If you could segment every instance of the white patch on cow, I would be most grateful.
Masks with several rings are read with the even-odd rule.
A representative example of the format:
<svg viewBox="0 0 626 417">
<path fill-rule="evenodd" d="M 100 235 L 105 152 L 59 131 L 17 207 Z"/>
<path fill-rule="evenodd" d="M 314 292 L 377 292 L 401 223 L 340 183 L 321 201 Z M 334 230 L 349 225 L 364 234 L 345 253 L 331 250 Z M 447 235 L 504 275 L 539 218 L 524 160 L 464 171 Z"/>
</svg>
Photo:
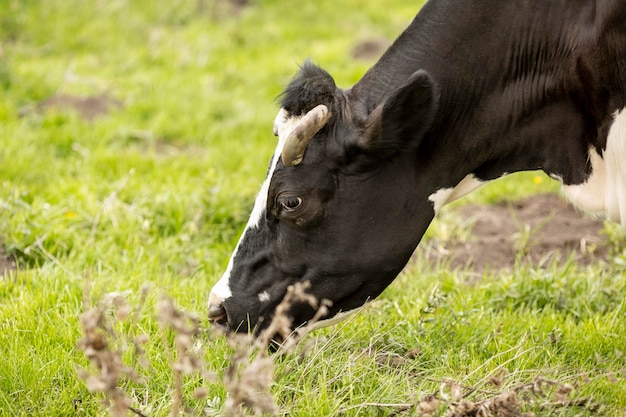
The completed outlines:
<svg viewBox="0 0 626 417">
<path fill-rule="evenodd" d="M 281 108 L 276 118 L 274 124 L 274 134 L 278 136 L 278 141 L 271 164 L 269 168 L 267 176 L 256 198 L 254 206 L 246 228 L 257 228 L 265 214 L 270 183 L 286 140 L 288 136 L 300 120 L 301 116 L 287 118 L 287 112 Z"/>
<path fill-rule="evenodd" d="M 592 148 L 589 152 L 589 159 L 592 166 L 592 172 L 586 182 L 578 185 L 564 185 L 562 189 L 567 198 L 577 207 L 590 213 L 606 216 L 609 220 L 621 223 L 626 228 L 626 108 L 614 113 L 614 119 L 607 138 L 607 143 L 602 157 Z"/>
<path fill-rule="evenodd" d="M 287 118 L 287 112 L 281 108 L 276 118 L 274 124 L 274 134 L 278 136 L 278 143 L 266 178 L 256 198 L 254 206 L 249 219 L 245 228 L 232 254 L 227 267 L 221 278 L 212 288 L 209 300 L 209 304 L 219 303 L 232 296 L 229 282 L 233 266 L 233 263 L 239 249 L 241 243 L 250 229 L 258 228 L 261 220 L 265 215 L 270 183 L 284 145 L 286 139 L 290 133 L 295 127 L 302 117 L 295 117 Z M 260 299 L 262 294 L 259 294 Z"/>
<path fill-rule="evenodd" d="M 258 295 L 258 298 L 261 303 L 264 303 L 269 301 L 270 299 L 270 294 L 266 291 L 264 291 Z"/>
<path fill-rule="evenodd" d="M 562 190 L 568 199 L 573 205 L 590 213 L 601 215 L 605 213 L 605 203 L 606 164 L 602 157 L 592 148 L 589 152 L 589 159 L 592 166 L 592 173 L 585 183 L 577 185 L 563 185 Z M 561 183 L 563 179 L 559 179 Z"/>
<path fill-rule="evenodd" d="M 227 268 L 220 279 L 213 287 L 211 290 L 209 298 L 209 306 L 213 305 L 217 305 L 224 301 L 232 296 L 232 294 L 229 285 L 229 281 L 230 275 L 232 268 L 232 262 L 233 255 L 230 260 Z"/>
<path fill-rule="evenodd" d="M 563 180 L 562 176 L 559 175 L 554 173 L 548 173 L 549 177 L 561 183 L 563 182 Z"/>
<path fill-rule="evenodd" d="M 454 187 L 448 188 L 443 188 L 430 195 L 428 199 L 433 203 L 435 213 L 437 213 L 443 206 L 468 194 L 488 182 L 477 179 L 473 174 L 469 174 Z"/>
</svg>

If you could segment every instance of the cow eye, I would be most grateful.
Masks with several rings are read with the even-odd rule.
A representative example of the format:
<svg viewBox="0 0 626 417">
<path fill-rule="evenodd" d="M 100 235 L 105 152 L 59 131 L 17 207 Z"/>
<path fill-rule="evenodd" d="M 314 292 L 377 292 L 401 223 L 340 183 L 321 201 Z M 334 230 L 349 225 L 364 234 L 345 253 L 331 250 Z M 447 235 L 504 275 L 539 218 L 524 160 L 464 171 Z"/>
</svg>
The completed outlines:
<svg viewBox="0 0 626 417">
<path fill-rule="evenodd" d="M 298 208 L 302 203 L 302 198 L 298 197 L 289 197 L 282 200 L 281 203 L 282 208 L 286 211 L 292 211 Z"/>
</svg>

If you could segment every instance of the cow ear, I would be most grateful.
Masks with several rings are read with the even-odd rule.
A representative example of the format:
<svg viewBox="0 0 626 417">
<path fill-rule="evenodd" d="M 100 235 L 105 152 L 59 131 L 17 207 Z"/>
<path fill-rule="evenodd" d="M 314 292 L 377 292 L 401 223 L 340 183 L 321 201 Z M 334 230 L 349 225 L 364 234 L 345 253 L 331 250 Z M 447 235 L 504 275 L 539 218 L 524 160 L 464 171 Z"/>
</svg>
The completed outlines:
<svg viewBox="0 0 626 417">
<path fill-rule="evenodd" d="M 430 75 L 425 70 L 418 70 L 410 76 L 406 83 L 391 95 L 368 116 L 366 134 L 361 138 L 360 147 L 366 152 L 375 156 L 388 157 L 400 150 L 409 147 L 417 147 L 424 135 L 430 128 L 437 110 L 438 100 L 438 87 Z"/>
</svg>

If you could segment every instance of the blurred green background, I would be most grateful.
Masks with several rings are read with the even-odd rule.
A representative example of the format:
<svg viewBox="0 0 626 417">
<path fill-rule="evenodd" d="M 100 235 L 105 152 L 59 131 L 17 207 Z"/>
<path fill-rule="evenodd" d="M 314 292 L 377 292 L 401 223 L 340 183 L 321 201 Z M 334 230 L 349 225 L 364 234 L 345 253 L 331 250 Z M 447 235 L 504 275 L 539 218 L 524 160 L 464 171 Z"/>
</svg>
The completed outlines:
<svg viewBox="0 0 626 417">
<path fill-rule="evenodd" d="M 106 413 L 76 375 L 76 368 L 88 363 L 77 347 L 85 281 L 90 281 L 92 299 L 114 291 L 127 291 L 130 302 L 138 302 L 140 288 L 147 283 L 154 290 L 146 303 L 151 307 L 161 291 L 173 296 L 180 305 L 203 316 L 208 292 L 223 270 L 247 217 L 275 144 L 272 129 L 277 97 L 306 57 L 328 70 L 342 88 L 354 84 L 415 15 L 422 2 L 334 0 L 299 2 L 280 0 L 195 0 L 159 2 L 142 0 L 0 0 L 0 264 L 6 271 L 0 278 L 0 416 L 100 415 Z M 530 358 L 512 351 L 516 382 L 536 373 L 572 374 L 625 365 L 613 336 L 624 333 L 623 274 L 599 268 L 575 272 L 577 268 L 514 272 L 501 279 L 487 277 L 482 287 L 468 287 L 462 275 L 443 266 L 435 271 L 420 264 L 409 269 L 383 297 L 373 312 L 356 319 L 329 349 L 325 344 L 332 331 L 315 336 L 316 354 L 301 368 L 299 358 L 279 363 L 274 394 L 284 415 L 336 415 L 348 403 L 413 401 L 439 385 L 437 381 L 461 374 L 471 375 L 468 385 L 497 371 L 508 355 L 490 363 L 489 356 L 521 342 L 542 345 L 553 329 L 573 325 L 562 337 L 571 345 L 551 348 L 548 344 Z M 539 192 L 554 192 L 558 186 L 541 173 L 526 173 L 495 182 L 461 202 L 489 203 Z M 166 415 L 170 403 L 167 364 L 156 346 L 150 356 L 157 362 L 146 388 L 130 387 L 139 405 L 151 415 Z M 425 353 L 423 362 L 381 369 L 376 356 L 362 353 L 370 347 L 403 353 L 417 345 Z M 600 380 L 588 389 L 614 411 L 624 407 L 624 385 Z M 209 345 L 208 364 L 216 372 L 223 372 L 230 351 L 222 340 Z M 219 411 L 226 395 L 223 385 L 213 382 L 209 405 L 195 405 L 206 416 Z M 393 409 L 355 409 L 343 410 L 342 415 L 392 415 Z M 551 310 L 551 297 L 564 291 L 572 297 L 568 308 Z M 504 341 L 496 340 L 494 330 L 500 321 L 517 329 Z M 549 320 L 532 310 L 538 297 L 547 298 Z M 589 334 L 607 310 L 617 311 L 614 317 Z M 156 330 L 153 318 L 144 317 L 140 327 L 149 333 Z M 578 307 L 589 313 L 588 321 L 567 315 Z M 428 328 L 422 318 L 437 310 L 437 323 Z M 449 295 L 438 298 L 442 309 L 425 310 L 441 291 Z M 580 284 L 570 293 L 566 274 Z M 587 300 L 607 307 L 585 310 Z M 531 277 L 520 289 L 515 276 Z M 441 226 L 436 221 L 428 236 L 440 233 Z M 535 315 L 529 329 L 516 327 Z M 410 385 L 408 375 L 427 375 Z M 582 334 L 589 335 L 588 345 L 579 346 Z"/>
</svg>

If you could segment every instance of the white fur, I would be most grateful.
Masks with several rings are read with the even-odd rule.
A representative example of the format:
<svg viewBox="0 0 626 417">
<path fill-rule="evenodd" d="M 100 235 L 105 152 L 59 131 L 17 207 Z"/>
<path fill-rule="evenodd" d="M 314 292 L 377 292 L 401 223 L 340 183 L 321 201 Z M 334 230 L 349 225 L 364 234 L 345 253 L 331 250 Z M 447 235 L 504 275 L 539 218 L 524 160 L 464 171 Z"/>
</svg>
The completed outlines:
<svg viewBox="0 0 626 417">
<path fill-rule="evenodd" d="M 270 183 L 286 140 L 286 139 L 302 117 L 295 117 L 287 118 L 287 112 L 281 108 L 276 118 L 274 124 L 274 134 L 278 136 L 278 141 L 270 167 L 266 178 L 256 198 L 255 204 L 249 219 L 246 229 L 251 228 L 257 228 L 261 220 L 265 214 Z"/>
<path fill-rule="evenodd" d="M 270 296 L 268 292 L 266 291 L 264 291 L 258 295 L 258 298 L 261 303 L 264 303 L 270 301 Z"/>
<path fill-rule="evenodd" d="M 592 173 L 585 183 L 577 185 L 562 187 L 563 192 L 574 205 L 588 212 L 606 216 L 609 220 L 621 223 L 626 228 L 626 108 L 615 113 L 613 123 L 609 131 L 606 147 L 602 158 L 593 148 L 589 152 L 589 157 L 592 167 Z"/>
<path fill-rule="evenodd" d="M 220 279 L 213 287 L 211 290 L 209 298 L 209 307 L 213 305 L 218 305 L 225 300 L 231 297 L 232 295 L 229 284 L 230 273 L 232 269 L 232 255 L 226 270 Z"/>
<path fill-rule="evenodd" d="M 209 299 L 209 304 L 218 304 L 223 301 L 232 296 L 229 282 L 233 266 L 233 262 L 241 244 L 249 230 L 257 228 L 265 214 L 269 190 L 270 183 L 284 145 L 286 139 L 290 133 L 295 128 L 301 117 L 295 117 L 287 118 L 287 112 L 281 108 L 276 118 L 274 124 L 274 134 L 278 136 L 278 141 L 268 174 L 256 198 L 254 206 L 249 219 L 245 228 L 232 254 L 227 267 L 221 278 L 213 287 Z M 258 297 L 261 300 L 262 293 Z"/>
<path fill-rule="evenodd" d="M 478 179 L 472 174 L 465 177 L 461 182 L 454 187 L 450 188 L 443 188 L 430 195 L 428 199 L 433 203 L 435 213 L 437 213 L 443 206 L 468 194 L 486 183 L 486 182 Z"/>
</svg>

